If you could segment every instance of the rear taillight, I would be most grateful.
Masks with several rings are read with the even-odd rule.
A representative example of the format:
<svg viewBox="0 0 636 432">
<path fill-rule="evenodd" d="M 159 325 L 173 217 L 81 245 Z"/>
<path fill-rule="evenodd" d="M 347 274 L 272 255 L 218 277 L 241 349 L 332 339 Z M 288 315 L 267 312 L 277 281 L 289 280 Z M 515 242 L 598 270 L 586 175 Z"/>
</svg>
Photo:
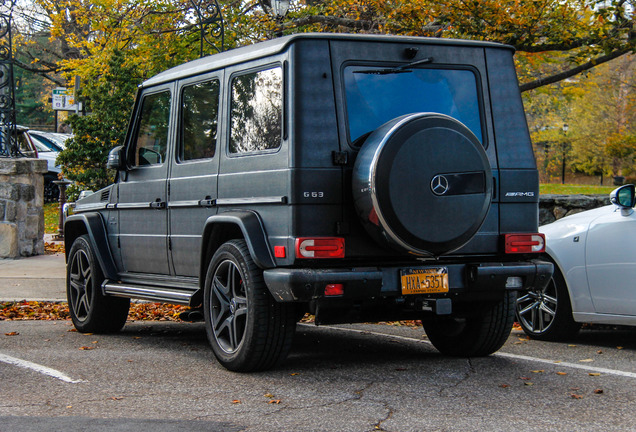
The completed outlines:
<svg viewBox="0 0 636 432">
<path fill-rule="evenodd" d="M 328 237 L 323 237 L 319 238 L 300 238 L 296 239 L 295 248 L 297 258 L 344 258 L 345 254 L 344 243 L 344 238 Z"/>
<path fill-rule="evenodd" d="M 324 295 L 328 297 L 341 296 L 344 294 L 344 285 L 342 284 L 329 284 L 325 286 Z"/>
<path fill-rule="evenodd" d="M 509 254 L 520 253 L 538 253 L 545 252 L 545 238 L 544 234 L 538 233 L 530 233 L 526 234 L 505 234 L 505 253 Z"/>
</svg>

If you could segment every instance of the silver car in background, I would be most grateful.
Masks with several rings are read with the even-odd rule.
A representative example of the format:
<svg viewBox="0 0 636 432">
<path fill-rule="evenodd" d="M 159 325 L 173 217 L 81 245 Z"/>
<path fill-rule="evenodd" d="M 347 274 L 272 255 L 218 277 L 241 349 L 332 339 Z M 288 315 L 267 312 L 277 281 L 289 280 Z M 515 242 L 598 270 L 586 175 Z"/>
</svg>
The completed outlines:
<svg viewBox="0 0 636 432">
<path fill-rule="evenodd" d="M 72 134 L 67 134 L 47 132 L 29 130 L 27 133 L 38 151 L 38 158 L 47 160 L 48 171 L 44 176 L 44 198 L 45 202 L 54 202 L 58 200 L 59 196 L 59 187 L 53 182 L 57 180 L 62 168 L 55 163 L 59 152 L 66 148 L 65 144 L 67 139 L 71 138 Z"/>
<path fill-rule="evenodd" d="M 636 227 L 636 214 L 633 207 L 636 203 L 635 185 L 624 185 L 610 193 L 611 205 L 583 212 L 563 218 L 539 229 L 546 237 L 546 255 L 555 265 L 553 278 L 545 289 L 520 293 L 517 302 L 517 318 L 526 334 L 533 338 L 543 340 L 559 340 L 574 336 L 583 323 L 592 323 L 636 326 Z"/>
</svg>

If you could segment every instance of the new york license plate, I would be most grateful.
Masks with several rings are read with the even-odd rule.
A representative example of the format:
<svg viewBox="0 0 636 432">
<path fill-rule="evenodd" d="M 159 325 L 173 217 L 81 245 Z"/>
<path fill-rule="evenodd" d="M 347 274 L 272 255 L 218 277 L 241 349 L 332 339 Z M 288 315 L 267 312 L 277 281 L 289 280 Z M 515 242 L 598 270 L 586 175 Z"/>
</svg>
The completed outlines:
<svg viewBox="0 0 636 432">
<path fill-rule="evenodd" d="M 400 270 L 402 294 L 406 295 L 411 294 L 420 294 L 445 293 L 449 291 L 448 270 L 446 267 L 436 267 L 438 268 L 415 269 L 404 269 Z"/>
</svg>

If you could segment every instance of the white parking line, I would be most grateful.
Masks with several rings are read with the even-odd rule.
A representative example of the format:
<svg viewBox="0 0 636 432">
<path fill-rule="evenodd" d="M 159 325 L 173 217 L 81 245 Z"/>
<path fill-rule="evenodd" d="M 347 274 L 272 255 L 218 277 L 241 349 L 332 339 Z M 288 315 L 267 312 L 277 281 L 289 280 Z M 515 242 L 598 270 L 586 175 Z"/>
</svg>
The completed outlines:
<svg viewBox="0 0 636 432">
<path fill-rule="evenodd" d="M 0 353 L 0 362 L 14 365 L 23 368 L 32 370 L 37 372 L 60 380 L 65 382 L 74 384 L 77 383 L 86 382 L 83 380 L 75 380 L 69 377 L 63 373 L 54 369 L 31 362 L 17 358 L 6 355 Z"/>
<path fill-rule="evenodd" d="M 555 360 L 545 359 L 528 356 L 514 354 L 501 352 L 496 352 L 493 356 L 515 359 L 547 364 L 550 364 L 556 367 L 564 367 L 577 369 L 604 374 L 632 378 L 636 378 L 636 373 L 585 365 Z M 364 334 L 387 337 L 394 339 L 426 344 L 431 345 L 430 341 L 408 337 L 401 336 L 363 330 L 329 326 L 330 329 L 353 333 Z M 308 324 L 300 324 L 306 326 L 312 326 Z"/>
<path fill-rule="evenodd" d="M 521 360 L 531 361 L 540 363 L 551 364 L 558 367 L 565 367 L 579 369 L 592 372 L 596 372 L 604 374 L 626 377 L 631 378 L 636 378 L 636 373 L 617 370 L 598 367 L 583 365 L 560 361 L 532 357 L 501 352 L 498 352 L 492 355 L 496 356 Z"/>
</svg>

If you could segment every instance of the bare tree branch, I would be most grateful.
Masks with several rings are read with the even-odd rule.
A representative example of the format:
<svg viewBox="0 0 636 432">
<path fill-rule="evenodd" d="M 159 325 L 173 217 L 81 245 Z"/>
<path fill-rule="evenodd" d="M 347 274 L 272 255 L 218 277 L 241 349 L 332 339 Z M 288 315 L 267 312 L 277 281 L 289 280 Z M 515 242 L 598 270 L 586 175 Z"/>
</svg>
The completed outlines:
<svg viewBox="0 0 636 432">
<path fill-rule="evenodd" d="M 61 68 L 57 67 L 37 68 L 32 67 L 14 58 L 14 64 L 18 67 L 25 70 L 30 72 L 35 73 L 51 81 L 59 86 L 64 86 L 65 82 L 56 77 L 49 75 L 51 74 L 55 74 L 61 71 Z"/>
<path fill-rule="evenodd" d="M 562 72 L 545 77 L 520 85 L 520 91 L 523 92 L 535 89 L 542 86 L 555 83 L 571 77 L 599 65 L 615 59 L 633 51 L 630 49 L 621 49 L 600 57 L 598 57 L 576 67 Z"/>
</svg>

